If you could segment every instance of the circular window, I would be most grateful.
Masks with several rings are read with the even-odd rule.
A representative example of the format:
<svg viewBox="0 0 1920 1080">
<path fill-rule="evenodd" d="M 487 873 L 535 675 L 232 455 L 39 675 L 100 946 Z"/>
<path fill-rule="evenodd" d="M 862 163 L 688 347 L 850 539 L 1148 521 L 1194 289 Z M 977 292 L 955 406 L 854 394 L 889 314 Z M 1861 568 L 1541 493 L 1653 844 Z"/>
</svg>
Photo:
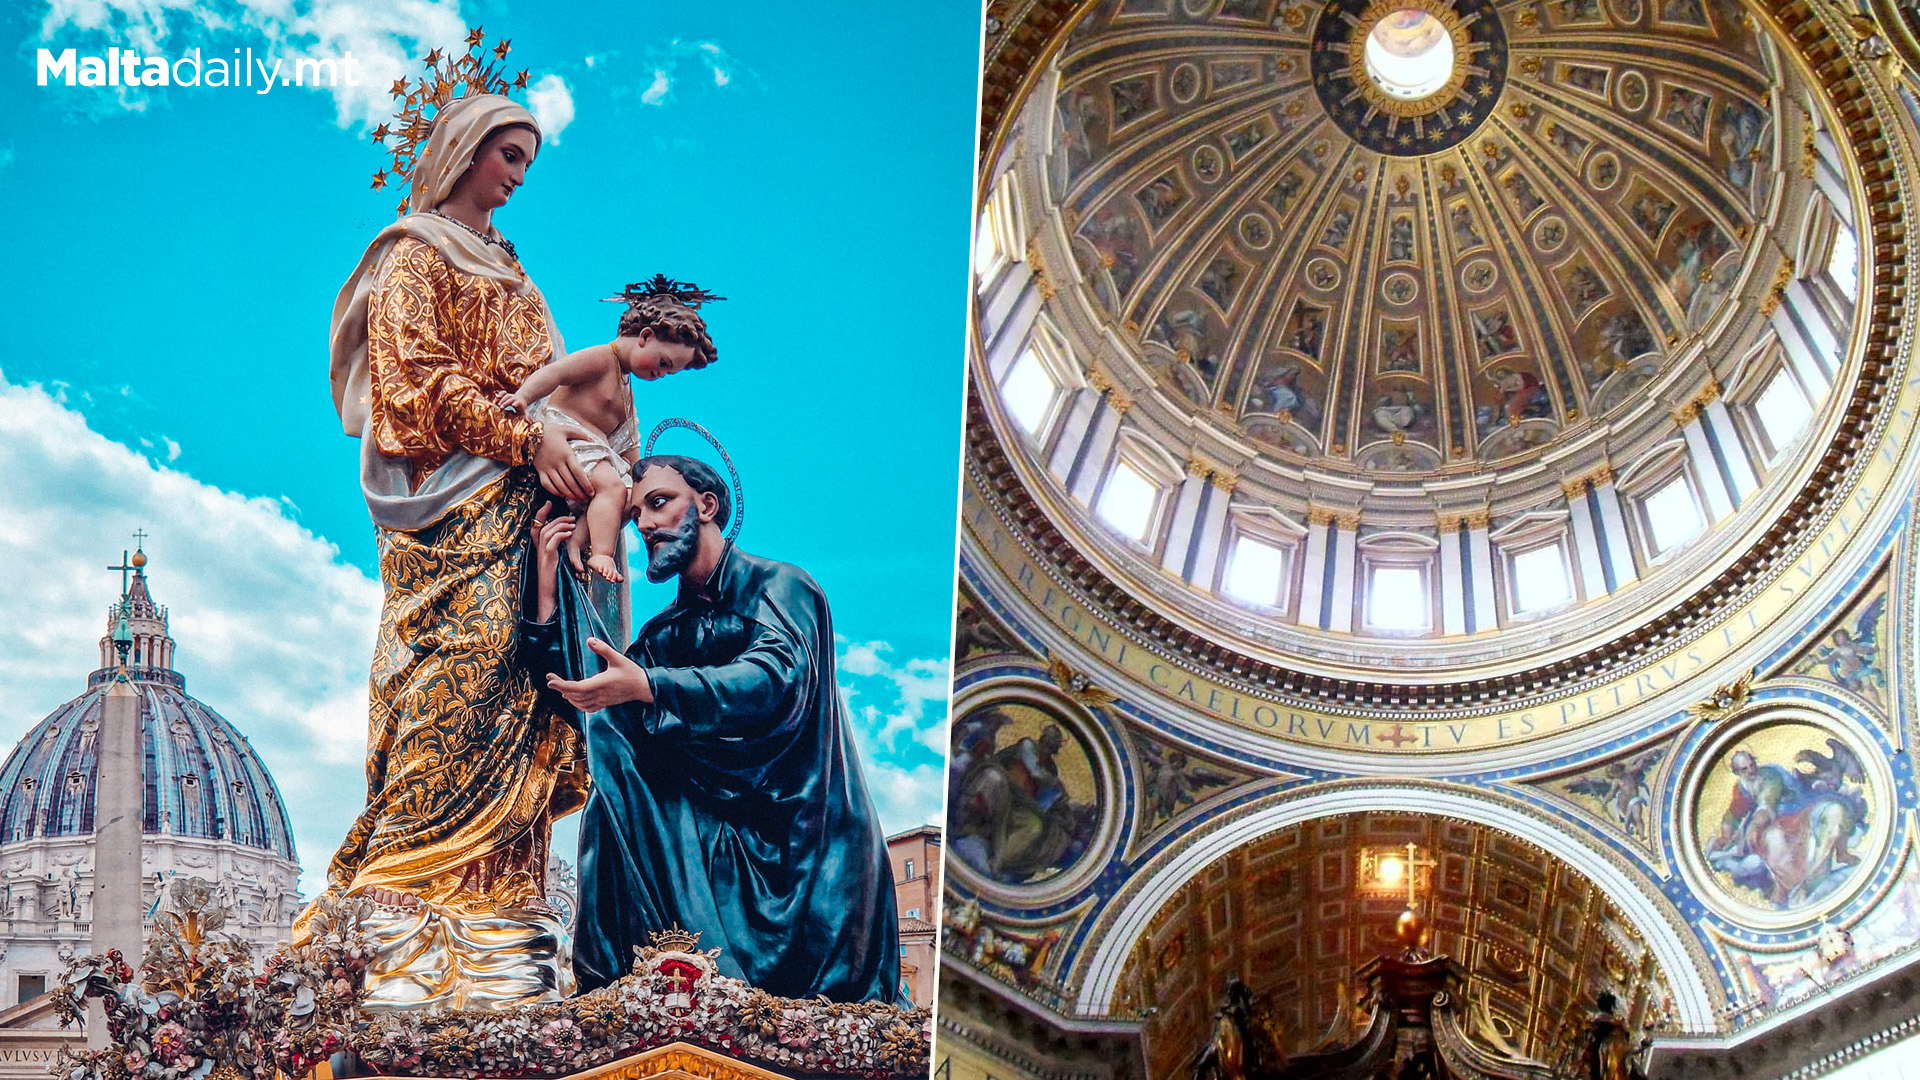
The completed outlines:
<svg viewBox="0 0 1920 1080">
<path fill-rule="evenodd" d="M 1377 23 L 1367 37 L 1364 48 L 1366 71 L 1383 92 L 1398 99 L 1412 101 L 1428 97 L 1448 84 L 1453 75 L 1455 52 L 1451 34 L 1441 20 L 1427 11 L 1415 9 L 1404 9 L 1388 14 Z"/>
</svg>

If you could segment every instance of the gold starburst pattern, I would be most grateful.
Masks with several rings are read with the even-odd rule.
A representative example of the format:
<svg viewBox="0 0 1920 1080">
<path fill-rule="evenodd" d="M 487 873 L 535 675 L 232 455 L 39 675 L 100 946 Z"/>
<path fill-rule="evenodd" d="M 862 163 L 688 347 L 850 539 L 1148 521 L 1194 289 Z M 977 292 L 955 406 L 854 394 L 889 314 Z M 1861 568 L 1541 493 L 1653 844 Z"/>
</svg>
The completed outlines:
<svg viewBox="0 0 1920 1080">
<path fill-rule="evenodd" d="M 396 79 L 389 89 L 399 107 L 391 124 L 382 123 L 371 134 L 372 140 L 386 148 L 393 139 L 391 168 L 374 173 L 371 187 L 381 191 L 390 180 L 410 180 L 413 167 L 422 154 L 437 113 L 458 98 L 481 94 L 503 94 L 527 88 L 530 72 L 524 69 L 509 79 L 503 66 L 512 44 L 506 38 L 487 49 L 483 29 L 476 26 L 467 32 L 465 52 L 458 54 L 434 48 L 422 59 L 424 69 L 418 80 Z M 403 199 L 399 207 L 401 214 L 408 210 L 407 200 Z"/>
</svg>

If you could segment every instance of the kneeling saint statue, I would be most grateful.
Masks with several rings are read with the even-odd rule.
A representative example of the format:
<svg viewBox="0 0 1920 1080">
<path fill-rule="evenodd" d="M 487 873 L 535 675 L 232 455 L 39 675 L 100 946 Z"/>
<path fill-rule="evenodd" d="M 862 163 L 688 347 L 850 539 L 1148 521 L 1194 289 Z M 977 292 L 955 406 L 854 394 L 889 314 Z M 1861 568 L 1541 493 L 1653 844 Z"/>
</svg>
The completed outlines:
<svg viewBox="0 0 1920 1080">
<path fill-rule="evenodd" d="M 827 602 L 819 586 L 800 568 L 738 551 L 724 533 L 732 508 L 732 492 L 718 473 L 697 458 L 650 455 L 637 463 L 627 509 L 647 546 L 649 580 L 679 579 L 676 600 L 646 623 L 624 655 L 597 637 L 580 644 L 585 614 L 574 579 L 562 576 L 562 550 L 576 523 L 541 512 L 537 535 L 537 581 L 524 631 L 530 665 L 580 716 L 593 784 L 581 821 L 575 971 L 582 992 L 606 985 L 630 972 L 636 949 L 672 926 L 699 932 L 702 946 L 720 946 L 720 971 L 781 997 L 903 1003 L 892 870 L 836 684 L 834 642 Z"/>
</svg>

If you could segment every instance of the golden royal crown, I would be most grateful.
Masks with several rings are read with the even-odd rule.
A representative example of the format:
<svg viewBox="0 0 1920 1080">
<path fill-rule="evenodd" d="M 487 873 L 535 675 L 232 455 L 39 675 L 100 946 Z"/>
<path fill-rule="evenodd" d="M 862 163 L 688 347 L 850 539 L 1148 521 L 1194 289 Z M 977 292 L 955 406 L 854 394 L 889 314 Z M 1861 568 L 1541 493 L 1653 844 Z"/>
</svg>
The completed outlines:
<svg viewBox="0 0 1920 1080">
<path fill-rule="evenodd" d="M 651 944 L 654 949 L 669 952 L 686 952 L 690 953 L 698 951 L 699 933 L 682 929 L 676 924 L 668 929 L 655 931 L 651 934 Z"/>
<path fill-rule="evenodd" d="M 506 93 L 527 88 L 529 72 L 523 68 L 509 83 L 505 75 L 504 62 L 512 47 L 506 38 L 488 49 L 482 27 L 468 30 L 464 55 L 433 48 L 422 60 L 426 70 L 414 83 L 403 77 L 394 81 L 390 91 L 400 106 L 391 125 L 383 123 L 370 134 L 374 142 L 386 146 L 390 138 L 394 140 L 391 166 L 373 174 L 372 189 L 381 190 L 392 179 L 409 180 L 419 151 L 428 138 L 438 113 L 454 100 L 471 95 Z M 397 210 L 403 214 L 408 210 L 408 200 L 403 198 Z"/>
</svg>

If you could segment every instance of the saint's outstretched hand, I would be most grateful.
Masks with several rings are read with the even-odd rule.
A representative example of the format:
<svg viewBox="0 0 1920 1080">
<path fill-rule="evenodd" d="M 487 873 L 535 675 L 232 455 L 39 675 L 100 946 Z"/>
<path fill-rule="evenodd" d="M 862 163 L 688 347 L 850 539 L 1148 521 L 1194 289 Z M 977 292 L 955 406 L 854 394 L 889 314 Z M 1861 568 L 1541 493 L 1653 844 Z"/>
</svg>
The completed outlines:
<svg viewBox="0 0 1920 1080">
<path fill-rule="evenodd" d="M 560 694 L 577 709 L 590 712 L 629 702 L 652 703 L 653 695 L 644 669 L 621 652 L 595 636 L 588 639 L 587 646 L 608 664 L 607 670 L 582 680 L 570 681 L 551 673 L 547 674 L 547 685 Z"/>
</svg>

